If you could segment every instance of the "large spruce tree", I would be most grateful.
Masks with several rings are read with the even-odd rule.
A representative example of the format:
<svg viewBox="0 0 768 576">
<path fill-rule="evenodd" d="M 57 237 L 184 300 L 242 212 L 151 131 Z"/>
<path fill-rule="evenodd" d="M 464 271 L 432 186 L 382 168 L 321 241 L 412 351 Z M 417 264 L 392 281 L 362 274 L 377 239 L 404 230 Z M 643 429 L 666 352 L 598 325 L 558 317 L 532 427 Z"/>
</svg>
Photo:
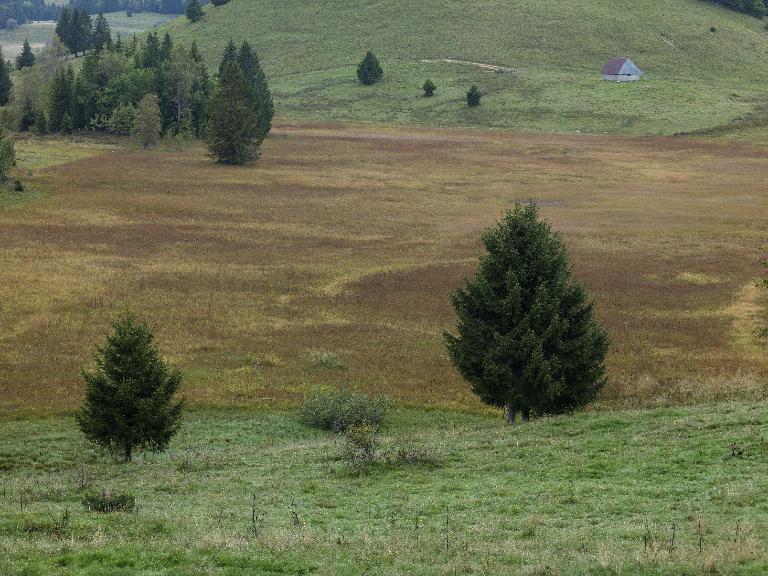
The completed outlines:
<svg viewBox="0 0 768 576">
<path fill-rule="evenodd" d="M 105 344 L 97 348 L 94 371 L 83 370 L 82 375 L 86 384 L 84 405 L 76 415 L 77 422 L 88 439 L 123 455 L 125 461 L 131 461 L 134 449 L 141 448 L 157 451 L 163 451 L 179 428 L 184 402 L 175 398 L 182 379 L 180 371 L 167 367 L 154 342 L 154 335 L 146 324 L 137 322 L 132 311 L 124 311 L 112 325 L 113 332 L 107 336 Z"/>
<path fill-rule="evenodd" d="M 100 51 L 112 45 L 111 29 L 109 24 L 101 11 L 95 20 L 91 37 L 91 45 L 93 49 Z"/>
<path fill-rule="evenodd" d="M 60 131 L 63 126 L 63 121 L 66 115 L 71 113 L 73 100 L 72 96 L 73 92 L 72 71 L 71 67 L 57 69 L 51 82 L 50 89 L 50 97 L 48 117 L 48 123 L 50 131 L 55 132 Z"/>
<path fill-rule="evenodd" d="M 258 117 L 251 105 L 249 86 L 237 61 L 231 59 L 222 65 L 218 81 L 218 85 L 210 101 L 207 131 L 207 138 L 210 155 L 218 162 L 226 164 L 243 164 L 258 158 L 259 136 Z"/>
<path fill-rule="evenodd" d="M 547 223 L 539 219 L 537 206 L 517 204 L 513 211 L 508 211 L 497 225 L 485 231 L 482 238 L 486 253 L 481 257 L 475 277 L 454 293 L 452 301 L 458 317 L 458 335 L 444 334 L 448 350 L 455 367 L 470 383 L 481 400 L 493 406 L 506 408 L 508 421 L 513 422 L 518 409 L 526 420 L 530 414 L 548 414 L 568 412 L 593 400 L 604 383 L 604 360 L 608 347 L 608 336 L 593 318 L 593 306 L 584 287 L 572 279 L 567 252 L 560 236 L 552 231 Z"/>
<path fill-rule="evenodd" d="M 251 105 L 257 116 L 258 141 L 262 142 L 271 129 L 271 124 L 274 114 L 274 107 L 270 91 L 267 83 L 266 76 L 262 68 L 258 57 L 248 42 L 244 41 L 238 53 L 237 58 L 250 92 Z"/>
</svg>

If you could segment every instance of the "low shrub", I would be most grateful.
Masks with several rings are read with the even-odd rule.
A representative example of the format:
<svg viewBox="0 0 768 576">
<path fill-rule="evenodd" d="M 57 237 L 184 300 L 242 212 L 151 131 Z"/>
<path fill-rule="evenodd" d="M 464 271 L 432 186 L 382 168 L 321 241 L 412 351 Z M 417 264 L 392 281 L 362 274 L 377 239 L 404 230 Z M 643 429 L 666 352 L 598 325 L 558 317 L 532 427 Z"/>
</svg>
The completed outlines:
<svg viewBox="0 0 768 576">
<path fill-rule="evenodd" d="M 352 426 L 368 425 L 377 428 L 382 424 L 391 405 L 391 398 L 384 396 L 371 396 L 340 389 L 334 392 L 313 394 L 305 399 L 300 411 L 300 418 L 303 423 L 311 427 L 342 433 Z"/>
<path fill-rule="evenodd" d="M 105 513 L 118 512 L 132 512 L 135 508 L 135 497 L 130 494 L 115 494 L 110 491 L 105 490 L 100 493 L 92 493 L 85 496 L 83 500 L 83 504 L 87 510 Z"/>
<path fill-rule="evenodd" d="M 335 352 L 319 351 L 311 351 L 309 357 L 310 364 L 312 368 L 333 369 L 340 370 L 347 369 L 342 359 Z"/>
<path fill-rule="evenodd" d="M 343 432 L 344 446 L 344 459 L 354 468 L 359 469 L 375 462 L 377 458 L 378 437 L 376 428 L 368 424 L 351 425 Z"/>
</svg>

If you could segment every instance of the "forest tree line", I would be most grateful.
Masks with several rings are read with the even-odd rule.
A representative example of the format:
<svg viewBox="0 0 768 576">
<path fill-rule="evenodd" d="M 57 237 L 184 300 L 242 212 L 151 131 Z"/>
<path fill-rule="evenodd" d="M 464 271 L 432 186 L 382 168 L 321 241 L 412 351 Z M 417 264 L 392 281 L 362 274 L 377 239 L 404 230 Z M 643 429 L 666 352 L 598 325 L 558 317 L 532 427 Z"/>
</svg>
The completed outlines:
<svg viewBox="0 0 768 576">
<path fill-rule="evenodd" d="M 0 0 L 0 28 L 5 28 L 12 29 L 18 26 L 32 21 L 45 20 L 57 20 L 61 10 L 61 6 L 46 3 L 45 0 Z"/>
<path fill-rule="evenodd" d="M 229 163 L 240 163 L 256 157 L 258 146 L 270 130 L 274 105 L 256 52 L 245 42 L 238 48 L 231 41 L 226 50 L 218 73 L 211 76 L 195 43 L 188 46 L 175 45 L 168 32 L 162 38 L 153 32 L 140 42 L 135 36 L 127 42 L 112 38 L 106 21 L 99 39 L 85 55 L 80 71 L 76 71 L 67 58 L 68 50 L 56 36 L 52 45 L 39 53 L 33 66 L 21 69 L 13 84 L 11 103 L 4 122 L 12 128 L 24 131 L 34 130 L 41 134 L 52 132 L 69 133 L 80 130 L 98 131 L 121 135 L 133 134 L 137 119 L 145 113 L 142 104 L 149 95 L 157 105 L 157 135 L 205 138 L 229 145 L 232 138 L 240 138 L 238 156 L 229 158 Z M 227 121 L 236 117 L 236 127 L 221 123 L 222 117 Z M 225 100 L 219 96 L 228 90 L 233 97 Z M 210 122 L 214 130 L 206 130 Z M 226 109 L 231 104 L 236 110 Z"/>
<path fill-rule="evenodd" d="M 768 0 L 702 0 L 704 1 L 717 4 L 735 11 L 748 14 L 760 18 L 764 17 L 768 11 Z"/>
</svg>

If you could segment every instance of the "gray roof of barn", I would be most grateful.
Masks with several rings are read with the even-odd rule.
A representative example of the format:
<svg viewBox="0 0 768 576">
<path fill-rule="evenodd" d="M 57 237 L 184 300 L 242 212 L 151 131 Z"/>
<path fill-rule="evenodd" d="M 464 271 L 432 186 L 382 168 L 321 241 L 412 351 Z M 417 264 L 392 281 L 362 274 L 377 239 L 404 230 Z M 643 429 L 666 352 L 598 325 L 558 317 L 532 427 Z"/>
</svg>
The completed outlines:
<svg viewBox="0 0 768 576">
<path fill-rule="evenodd" d="M 613 58 L 602 68 L 602 74 L 609 75 L 641 75 L 642 71 L 637 67 L 631 59 L 627 58 Z"/>
</svg>

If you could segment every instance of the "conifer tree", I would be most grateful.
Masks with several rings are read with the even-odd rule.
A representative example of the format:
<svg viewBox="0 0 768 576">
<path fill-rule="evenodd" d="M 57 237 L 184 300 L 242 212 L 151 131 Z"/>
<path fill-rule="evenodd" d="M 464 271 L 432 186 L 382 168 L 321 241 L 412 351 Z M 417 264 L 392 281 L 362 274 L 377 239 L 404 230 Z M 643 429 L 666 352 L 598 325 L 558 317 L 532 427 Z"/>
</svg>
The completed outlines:
<svg viewBox="0 0 768 576">
<path fill-rule="evenodd" d="M 68 5 L 65 5 L 62 9 L 55 29 L 55 33 L 59 38 L 59 39 L 71 52 L 72 35 L 73 23 L 72 14 Z"/>
<path fill-rule="evenodd" d="M 473 107 L 477 107 L 480 103 L 481 97 L 481 93 L 476 85 L 472 85 L 469 91 L 467 92 L 466 99 L 468 106 Z"/>
<path fill-rule="evenodd" d="M 70 43 L 68 46 L 73 54 L 77 56 L 79 52 L 85 52 L 90 45 L 92 29 L 92 23 L 91 18 L 84 9 L 75 9 L 72 15 L 72 20 L 70 28 Z"/>
<path fill-rule="evenodd" d="M 383 70 L 376 56 L 370 51 L 368 51 L 364 58 L 358 66 L 357 71 L 358 80 L 365 85 L 371 85 L 379 81 L 383 76 Z"/>
<path fill-rule="evenodd" d="M 33 66 L 35 62 L 35 56 L 27 39 L 25 38 L 22 51 L 16 59 L 16 67 L 18 71 L 24 68 Z"/>
<path fill-rule="evenodd" d="M 266 78 L 257 55 L 252 49 L 248 42 L 243 42 L 238 54 L 238 62 L 250 91 L 251 105 L 257 116 L 257 129 L 259 142 L 263 141 L 271 129 L 271 124 L 274 114 L 274 106 Z"/>
<path fill-rule="evenodd" d="M 239 65 L 234 59 L 222 64 L 217 88 L 211 99 L 207 138 L 210 155 L 218 162 L 226 164 L 243 164 L 257 158 L 259 144 L 258 119 L 250 104 L 250 91 Z"/>
<path fill-rule="evenodd" d="M 111 29 L 109 24 L 101 11 L 95 20 L 95 21 L 91 38 L 91 47 L 97 51 L 100 51 L 111 46 L 112 44 Z"/>
<path fill-rule="evenodd" d="M 427 79 L 424 84 L 422 88 L 425 97 L 432 97 L 436 88 L 435 84 L 430 80 L 432 79 Z"/>
<path fill-rule="evenodd" d="M 142 64 L 144 68 L 158 68 L 161 59 L 160 54 L 160 42 L 156 33 L 150 32 L 147 36 L 143 51 Z"/>
<path fill-rule="evenodd" d="M 189 0 L 187 4 L 186 11 L 186 17 L 192 22 L 197 22 L 203 17 L 204 13 L 200 4 L 198 0 Z"/>
<path fill-rule="evenodd" d="M 48 134 L 48 126 L 46 114 L 44 109 L 40 108 L 35 112 L 35 133 L 41 136 Z"/>
<path fill-rule="evenodd" d="M 160 61 L 164 62 L 170 59 L 172 52 L 173 46 L 173 42 L 170 35 L 167 31 L 164 35 L 162 43 L 160 47 Z"/>
<path fill-rule="evenodd" d="M 83 370 L 82 375 L 85 381 L 85 403 L 75 416 L 80 428 L 90 441 L 120 453 L 126 462 L 131 461 L 134 449 L 141 448 L 162 452 L 179 429 L 184 401 L 174 399 L 183 378 L 179 371 L 168 367 L 160 355 L 151 330 L 145 323 L 138 323 L 133 313 L 128 310 L 120 315 L 112 325 L 113 331 L 107 338 L 103 346 L 98 347 L 95 357 L 96 367 L 91 371 Z"/>
<path fill-rule="evenodd" d="M 517 204 L 513 211 L 508 211 L 497 225 L 485 231 L 482 238 L 486 253 L 481 257 L 475 277 L 454 293 L 452 301 L 458 317 L 458 336 L 444 335 L 449 354 L 454 364 L 483 402 L 493 406 L 506 408 L 508 421 L 514 422 L 516 410 L 521 410 L 525 420 L 531 414 L 551 414 L 571 411 L 593 400 L 604 383 L 604 361 L 608 346 L 607 335 L 593 318 L 593 306 L 584 287 L 572 279 L 567 253 L 560 236 L 552 231 L 546 222 L 539 220 L 537 206 Z"/>
<path fill-rule="evenodd" d="M 72 102 L 72 91 L 71 76 L 66 68 L 60 68 L 54 75 L 50 87 L 50 100 L 48 116 L 48 126 L 50 131 L 55 132 L 62 130 L 62 123 L 65 116 L 70 111 Z"/>
<path fill-rule="evenodd" d="M 35 122 L 35 113 L 34 104 L 31 97 L 25 97 L 22 103 L 19 125 L 19 131 L 29 131 Z"/>
<path fill-rule="evenodd" d="M 5 59 L 0 48 L 0 106 L 3 106 L 9 103 L 13 83 L 10 76 L 10 64 Z"/>
<path fill-rule="evenodd" d="M 225 66 L 230 63 L 234 62 L 238 63 L 238 51 L 232 39 L 230 39 L 224 51 L 219 67 L 219 74 L 221 74 Z"/>
</svg>

